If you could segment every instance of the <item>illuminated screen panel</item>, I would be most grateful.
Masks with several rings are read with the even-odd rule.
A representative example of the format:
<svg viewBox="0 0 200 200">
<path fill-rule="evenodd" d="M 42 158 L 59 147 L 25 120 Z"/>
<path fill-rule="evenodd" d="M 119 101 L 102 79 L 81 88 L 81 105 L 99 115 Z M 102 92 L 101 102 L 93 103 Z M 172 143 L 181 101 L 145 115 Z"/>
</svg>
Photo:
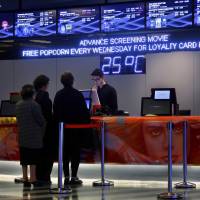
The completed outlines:
<svg viewBox="0 0 200 200">
<path fill-rule="evenodd" d="M 100 67 L 105 75 L 110 75 L 129 74 L 145 74 L 146 72 L 146 60 L 144 55 L 135 55 L 129 54 L 131 55 L 126 54 L 123 54 L 119 55 L 105 55 L 101 56 L 101 62 L 100 60 L 101 65 Z"/>
<path fill-rule="evenodd" d="M 144 3 L 130 3 L 126 4 L 117 4 L 102 6 L 101 9 L 101 28 L 102 32 L 111 32 L 124 31 L 128 31 L 139 30 L 144 29 L 145 25 L 144 13 L 145 13 L 144 7 Z"/>
<path fill-rule="evenodd" d="M 14 19 L 13 19 L 14 17 L 12 13 L 0 13 L 0 38 L 5 38 L 12 37 L 13 35 L 13 25 Z"/>
<path fill-rule="evenodd" d="M 194 24 L 198 26 L 200 26 L 200 0 L 195 0 L 195 6 L 194 11 L 195 9 L 194 16 Z"/>
<path fill-rule="evenodd" d="M 46 11 L 42 11 L 28 12 L 18 13 L 16 14 L 15 29 L 15 36 L 18 37 L 24 37 L 43 36 L 50 36 L 56 34 L 56 11 L 54 10 L 50 10 Z"/>
<path fill-rule="evenodd" d="M 99 8 L 97 7 L 87 7 L 85 8 L 73 8 L 62 10 L 59 11 L 58 15 L 58 33 L 63 35 L 74 34 L 86 34 L 95 33 L 100 31 Z"/>
<path fill-rule="evenodd" d="M 170 99 L 170 90 L 155 90 L 154 100 L 155 99 Z"/>
<path fill-rule="evenodd" d="M 151 1 L 147 3 L 147 13 L 146 24 L 147 28 L 151 29 L 168 28 L 180 28 L 185 27 L 192 26 L 192 0 L 172 0 L 170 1 L 166 0 L 162 0 L 160 1 Z"/>
</svg>

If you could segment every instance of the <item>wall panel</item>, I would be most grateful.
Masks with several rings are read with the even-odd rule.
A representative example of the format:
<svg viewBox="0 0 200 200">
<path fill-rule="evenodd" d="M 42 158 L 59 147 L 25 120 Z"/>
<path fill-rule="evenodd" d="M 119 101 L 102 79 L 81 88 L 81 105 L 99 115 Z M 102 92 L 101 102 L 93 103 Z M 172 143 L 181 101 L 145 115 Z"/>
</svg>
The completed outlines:
<svg viewBox="0 0 200 200">
<path fill-rule="evenodd" d="M 75 79 L 74 86 L 75 87 L 78 89 L 86 89 L 91 88 L 92 84 L 90 75 L 94 68 L 98 68 L 99 67 L 99 63 L 100 61 L 98 56 L 96 57 L 86 57 L 68 58 L 64 58 L 58 59 L 58 67 L 57 86 L 58 91 L 62 86 L 60 82 L 60 77 L 63 72 L 69 71 L 73 73 Z"/>
<path fill-rule="evenodd" d="M 146 95 L 150 95 L 150 89 L 154 87 L 172 87 L 176 88 L 177 100 L 181 109 L 189 109 L 194 110 L 194 103 L 193 105 L 194 98 L 193 89 L 194 85 L 193 84 L 193 80 L 194 76 L 193 71 L 194 66 L 193 65 L 193 53 L 189 52 L 173 52 L 175 53 L 155 54 L 151 54 L 147 55 L 147 75 Z"/>
<path fill-rule="evenodd" d="M 9 99 L 9 93 L 13 91 L 14 91 L 14 84 L 13 77 L 14 61 L 12 60 L 1 60 L 0 63 L 0 100 L 4 100 Z"/>
<path fill-rule="evenodd" d="M 32 59 L 28 60 L 17 60 L 15 61 L 14 76 L 14 82 L 15 90 L 17 91 L 21 90 L 21 87 L 25 84 L 30 83 L 31 85 L 35 77 L 41 74 L 45 74 L 46 75 L 50 78 L 49 91 L 51 98 L 53 98 L 56 90 L 56 75 L 57 73 L 56 68 L 57 70 L 56 63 L 56 59 Z"/>
<path fill-rule="evenodd" d="M 153 54 L 148 54 L 147 57 L 146 75 L 133 75 L 105 76 L 108 83 L 115 87 L 118 94 L 119 109 L 123 109 L 130 112 L 130 114 L 139 115 L 141 106 L 141 97 L 146 96 L 150 96 L 150 89 L 153 87 L 175 87 L 177 92 L 177 99 L 181 109 L 191 109 L 193 114 L 198 115 L 200 114 L 200 78 L 199 80 L 200 72 L 200 52 L 175 52 L 177 53 Z M 48 59 L 13 60 L 0 60 L 0 98 L 5 99 L 9 97 L 9 91 L 19 91 L 24 84 L 31 83 L 36 76 L 42 73 L 50 77 L 50 81 L 49 92 L 52 99 L 54 98 L 56 91 L 62 88 L 60 81 L 60 75 L 66 71 L 70 71 L 74 74 L 75 80 L 75 87 L 78 89 L 84 89 L 89 88 L 93 85 L 90 75 L 93 69 L 99 67 L 100 60 L 99 56 L 94 57 L 78 57 L 70 58 Z"/>
</svg>

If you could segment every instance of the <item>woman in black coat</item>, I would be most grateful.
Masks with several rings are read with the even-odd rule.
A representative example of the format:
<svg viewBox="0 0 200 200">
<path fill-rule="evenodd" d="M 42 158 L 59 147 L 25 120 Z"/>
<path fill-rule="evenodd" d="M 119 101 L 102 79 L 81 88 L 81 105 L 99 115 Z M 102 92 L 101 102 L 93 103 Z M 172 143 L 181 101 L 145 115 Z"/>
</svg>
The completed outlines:
<svg viewBox="0 0 200 200">
<path fill-rule="evenodd" d="M 51 182 L 50 176 L 52 171 L 53 163 L 53 152 L 52 148 L 53 144 L 53 130 L 52 109 L 52 102 L 47 91 L 49 82 L 49 78 L 47 76 L 43 75 L 39 75 L 34 81 L 34 86 L 36 91 L 36 95 L 35 100 L 41 107 L 42 111 L 42 113 L 47 122 L 43 143 L 44 145 L 42 151 L 42 157 L 41 162 L 37 165 L 36 169 L 37 175 L 37 179 L 47 184 L 50 184 Z"/>
</svg>

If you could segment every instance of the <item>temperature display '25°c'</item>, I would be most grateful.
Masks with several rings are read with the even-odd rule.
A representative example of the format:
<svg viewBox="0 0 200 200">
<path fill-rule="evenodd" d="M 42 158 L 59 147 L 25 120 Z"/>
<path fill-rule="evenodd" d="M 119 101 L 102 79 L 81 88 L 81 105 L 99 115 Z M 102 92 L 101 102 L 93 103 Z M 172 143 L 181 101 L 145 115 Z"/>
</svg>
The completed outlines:
<svg viewBox="0 0 200 200">
<path fill-rule="evenodd" d="M 109 75 L 128 74 L 145 74 L 146 72 L 146 60 L 144 55 L 127 55 L 121 54 L 123 55 L 107 55 L 101 56 L 101 68 L 103 72 L 105 75 Z"/>
</svg>

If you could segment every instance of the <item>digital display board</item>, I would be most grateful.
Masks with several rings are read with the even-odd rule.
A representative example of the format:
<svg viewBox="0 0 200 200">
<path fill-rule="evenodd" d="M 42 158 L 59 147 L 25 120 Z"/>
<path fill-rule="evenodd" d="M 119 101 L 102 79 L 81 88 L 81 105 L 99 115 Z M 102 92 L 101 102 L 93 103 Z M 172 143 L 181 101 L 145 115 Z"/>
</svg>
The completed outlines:
<svg viewBox="0 0 200 200">
<path fill-rule="evenodd" d="M 97 7 L 88 7 L 84 8 L 71 8 L 63 10 L 60 10 L 58 14 L 58 33 L 63 35 L 74 34 L 84 34 L 95 33 L 100 31 L 100 23 L 99 8 Z"/>
<path fill-rule="evenodd" d="M 129 74 L 145 74 L 146 72 L 146 60 L 144 55 L 123 54 L 119 55 L 121 54 L 117 55 L 105 55 L 101 56 L 100 65 L 100 66 L 102 70 L 105 75 L 110 75 Z"/>
<path fill-rule="evenodd" d="M 18 13 L 16 14 L 15 29 L 15 36 L 18 37 L 23 37 L 42 36 L 50 36 L 56 34 L 56 11 L 54 10 L 50 10 L 46 11 L 42 11 L 28 12 Z"/>
<path fill-rule="evenodd" d="M 5 38 L 12 37 L 13 35 L 13 31 L 14 31 L 13 27 L 14 19 L 13 19 L 14 17 L 12 13 L 0 13 L 0 38 Z"/>
<path fill-rule="evenodd" d="M 144 29 L 145 25 L 145 17 L 144 19 L 145 14 L 144 3 L 142 2 L 140 3 L 133 3 L 121 4 L 117 4 L 102 6 L 101 9 L 101 28 L 102 32 L 111 32 L 124 31 L 128 31 L 139 30 Z"/>
<path fill-rule="evenodd" d="M 162 0 L 160 1 L 153 1 L 147 2 L 147 11 L 146 25 L 148 29 L 171 28 L 180 28 L 185 27 L 192 26 L 192 0 L 172 0 L 170 1 L 166 0 Z"/>
<path fill-rule="evenodd" d="M 200 0 L 195 0 L 194 13 L 194 24 L 198 26 L 200 26 Z"/>
</svg>

